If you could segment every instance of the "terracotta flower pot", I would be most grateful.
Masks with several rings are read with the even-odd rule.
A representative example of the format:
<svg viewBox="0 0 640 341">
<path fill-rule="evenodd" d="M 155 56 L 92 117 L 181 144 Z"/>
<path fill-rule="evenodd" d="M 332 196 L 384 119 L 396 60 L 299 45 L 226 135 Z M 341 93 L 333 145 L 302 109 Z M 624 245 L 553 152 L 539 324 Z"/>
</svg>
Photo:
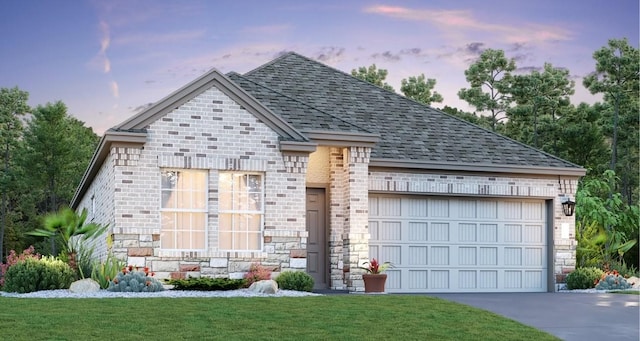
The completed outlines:
<svg viewBox="0 0 640 341">
<path fill-rule="evenodd" d="M 385 290 L 385 283 L 387 278 L 387 274 L 364 274 L 363 277 L 365 288 L 365 293 L 384 292 Z"/>
</svg>

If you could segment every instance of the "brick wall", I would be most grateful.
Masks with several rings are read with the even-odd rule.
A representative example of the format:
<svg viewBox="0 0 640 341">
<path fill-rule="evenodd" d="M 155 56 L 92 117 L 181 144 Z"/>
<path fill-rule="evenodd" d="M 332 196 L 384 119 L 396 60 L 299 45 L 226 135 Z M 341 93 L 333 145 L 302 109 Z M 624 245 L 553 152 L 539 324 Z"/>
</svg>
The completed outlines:
<svg viewBox="0 0 640 341">
<path fill-rule="evenodd" d="M 110 157 L 99 172 L 111 180 L 112 188 L 105 188 L 104 200 L 112 200 L 114 207 L 100 206 L 101 214 L 108 216 L 111 210 L 114 238 L 113 253 L 130 264 L 150 267 L 159 278 L 207 275 L 240 278 L 256 261 L 277 271 L 288 268 L 305 270 L 306 266 L 306 246 L 305 207 L 299 203 L 305 202 L 305 177 L 309 154 L 297 153 L 283 155 L 279 150 L 278 135 L 218 89 L 211 88 L 147 126 L 148 141 L 142 148 L 132 147 L 112 148 Z M 181 252 L 162 250 L 160 244 L 160 172 L 161 168 L 180 168 L 207 169 L 209 173 L 207 250 L 203 252 Z M 265 202 L 263 250 L 254 252 L 227 252 L 218 250 L 218 175 L 220 171 L 236 171 L 259 172 L 264 176 Z M 96 179 L 87 194 L 100 182 Z M 86 205 L 87 195 L 81 205 Z"/>
</svg>

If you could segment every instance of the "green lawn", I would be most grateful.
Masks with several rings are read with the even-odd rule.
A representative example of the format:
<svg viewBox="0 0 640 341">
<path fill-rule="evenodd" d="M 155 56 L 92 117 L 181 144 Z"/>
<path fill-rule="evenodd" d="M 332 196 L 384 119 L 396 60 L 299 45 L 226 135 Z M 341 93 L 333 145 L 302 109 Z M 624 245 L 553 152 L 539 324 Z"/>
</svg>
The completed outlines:
<svg viewBox="0 0 640 341">
<path fill-rule="evenodd" d="M 426 296 L 400 295 L 338 295 L 334 296 L 254 298 L 163 298 L 45 299 L 0 297 L 0 338 L 5 340 L 137 340 L 358 340 L 558 340 L 549 334 L 482 310 Z"/>
<path fill-rule="evenodd" d="M 619 294 L 639 295 L 640 295 L 640 291 L 636 290 L 618 290 L 616 291 L 610 291 L 610 293 Z"/>
</svg>

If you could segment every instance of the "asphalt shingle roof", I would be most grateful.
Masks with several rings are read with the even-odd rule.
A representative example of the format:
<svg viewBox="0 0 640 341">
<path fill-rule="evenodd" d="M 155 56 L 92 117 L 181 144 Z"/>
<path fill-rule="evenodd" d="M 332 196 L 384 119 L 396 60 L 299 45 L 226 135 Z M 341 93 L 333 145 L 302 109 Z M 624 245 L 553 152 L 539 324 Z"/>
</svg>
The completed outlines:
<svg viewBox="0 0 640 341">
<path fill-rule="evenodd" d="M 482 164 L 486 165 L 579 168 L 578 166 L 467 122 L 356 78 L 343 72 L 295 53 L 288 53 L 243 75 L 229 74 L 230 78 L 275 113 L 280 115 L 297 129 L 330 130 L 344 132 L 368 132 L 380 135 L 380 140 L 373 149 L 371 157 L 375 159 L 414 160 L 438 163 Z"/>
</svg>

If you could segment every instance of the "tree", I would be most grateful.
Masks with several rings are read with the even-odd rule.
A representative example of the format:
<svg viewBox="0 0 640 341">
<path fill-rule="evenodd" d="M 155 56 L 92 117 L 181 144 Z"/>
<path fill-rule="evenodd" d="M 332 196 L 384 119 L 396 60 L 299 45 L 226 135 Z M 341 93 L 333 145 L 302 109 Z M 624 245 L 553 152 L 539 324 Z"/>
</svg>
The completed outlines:
<svg viewBox="0 0 640 341">
<path fill-rule="evenodd" d="M 562 113 L 566 113 L 570 104 L 570 97 L 574 92 L 574 81 L 570 80 L 568 69 L 555 68 L 549 63 L 544 63 L 543 73 L 536 70 L 527 75 L 518 75 L 513 77 L 511 92 L 517 106 L 510 109 L 507 113 L 509 120 L 507 124 L 507 131 L 509 136 L 523 142 L 556 155 L 560 154 L 557 143 L 560 137 L 558 119 Z M 547 132 L 541 141 L 539 137 L 541 129 Z"/>
<path fill-rule="evenodd" d="M 640 96 L 640 55 L 639 50 L 629 45 L 626 38 L 619 40 L 613 39 L 608 41 L 608 45 L 594 52 L 593 57 L 596 62 L 595 72 L 584 78 L 583 84 L 593 94 L 603 94 L 605 102 L 611 107 L 612 111 L 610 116 L 611 158 L 609 169 L 617 171 L 621 178 L 622 192 L 625 196 L 628 203 L 637 202 L 638 172 L 638 142 L 639 138 L 638 127 L 638 108 Z M 623 158 L 621 167 L 619 167 L 619 157 Z M 620 127 L 625 127 L 621 131 Z"/>
<path fill-rule="evenodd" d="M 0 145 L 2 149 L 1 157 L 3 162 L 3 167 L 0 176 L 0 186 L 2 193 L 2 198 L 0 212 L 0 262 L 4 255 L 4 237 L 6 228 L 7 220 L 10 187 L 13 182 L 13 177 L 12 166 L 13 162 L 12 158 L 13 152 L 18 143 L 22 129 L 22 123 L 20 117 L 31 110 L 27 104 L 28 98 L 28 93 L 15 87 L 11 89 L 5 88 L 0 88 Z"/>
<path fill-rule="evenodd" d="M 37 214 L 55 211 L 69 203 L 95 148 L 98 139 L 91 129 L 84 127 L 84 123 L 68 115 L 66 106 L 61 102 L 36 107 L 33 116 L 27 123 L 20 154 L 21 167 L 30 171 L 24 173 L 24 182 L 33 189 L 28 200 L 34 204 Z M 55 244 L 52 238 L 50 253 L 55 254 Z"/>
<path fill-rule="evenodd" d="M 407 97 L 429 106 L 433 102 L 440 103 L 443 101 L 443 97 L 437 92 L 433 90 L 437 80 L 429 78 L 425 80 L 424 73 L 417 77 L 410 77 L 401 81 L 401 92 Z"/>
<path fill-rule="evenodd" d="M 506 58 L 502 50 L 487 49 L 481 54 L 479 59 L 468 68 L 465 72 L 466 79 L 469 83 L 471 87 L 461 89 L 458 93 L 459 98 L 466 101 L 480 112 L 489 112 L 492 123 L 492 130 L 496 131 L 497 127 L 497 123 L 505 118 L 506 111 L 510 106 L 511 102 L 510 89 L 512 77 L 510 73 L 516 69 L 515 60 Z"/>
<path fill-rule="evenodd" d="M 486 116 L 479 116 L 475 114 L 463 111 L 456 108 L 450 107 L 446 105 L 440 110 L 450 115 L 461 119 L 486 129 L 491 130 L 493 123 L 490 117 Z M 496 132 L 500 133 L 504 131 L 504 123 L 498 121 L 496 128 Z"/>
<path fill-rule="evenodd" d="M 367 68 L 365 67 L 360 67 L 351 71 L 352 76 L 370 83 L 390 91 L 395 92 L 392 86 L 385 82 L 384 82 L 388 73 L 387 69 L 377 69 L 376 65 L 373 64 Z"/>
<path fill-rule="evenodd" d="M 577 107 L 571 106 L 567 113 L 560 118 L 558 124 L 562 128 L 561 132 L 562 136 L 558 142 L 558 148 L 559 152 L 557 156 L 584 167 L 600 175 L 606 168 L 602 168 L 602 164 L 606 164 L 606 160 L 608 153 L 608 149 L 604 139 L 603 129 L 600 123 L 601 118 L 601 114 L 605 109 L 599 102 L 592 106 L 586 103 L 580 103 Z"/>
</svg>

